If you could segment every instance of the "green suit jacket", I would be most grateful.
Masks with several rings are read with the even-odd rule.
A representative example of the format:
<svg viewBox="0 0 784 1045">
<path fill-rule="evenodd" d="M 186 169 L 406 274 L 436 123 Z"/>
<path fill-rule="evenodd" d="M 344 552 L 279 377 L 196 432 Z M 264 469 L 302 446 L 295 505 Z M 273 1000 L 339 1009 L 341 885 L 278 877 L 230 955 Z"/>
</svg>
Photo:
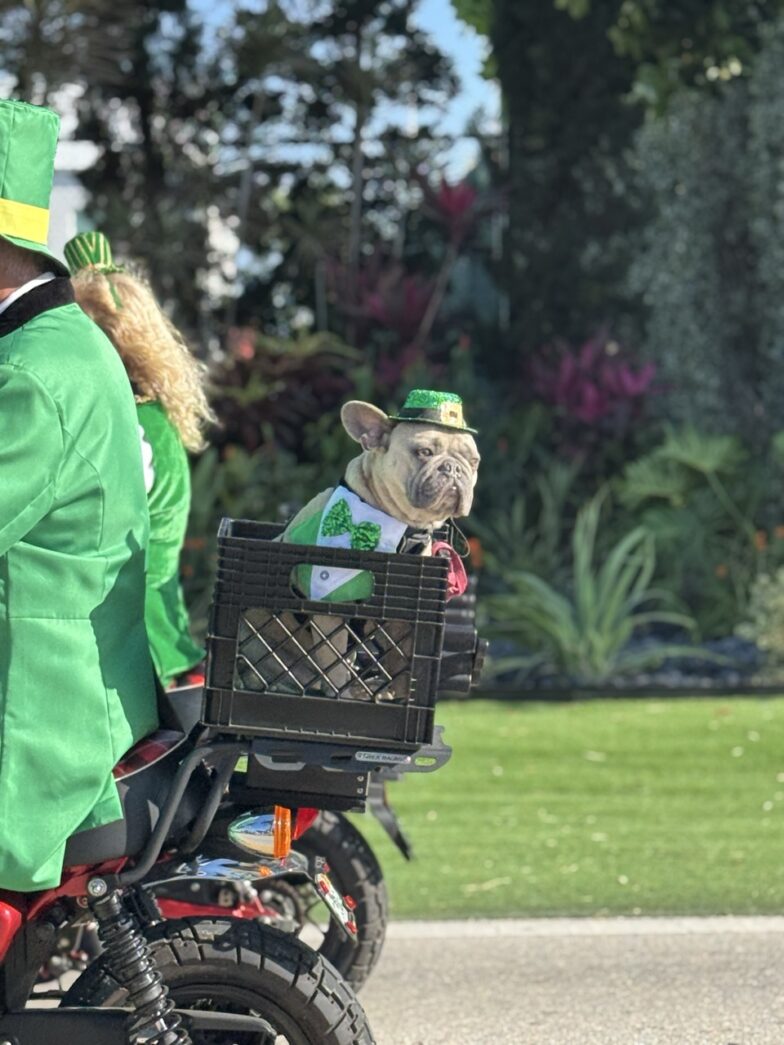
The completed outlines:
<svg viewBox="0 0 784 1045">
<path fill-rule="evenodd" d="M 0 888 L 29 891 L 59 884 L 65 841 L 75 832 L 118 819 L 122 815 L 111 769 L 126 751 L 157 724 L 155 690 L 144 622 L 144 564 L 148 523 L 137 420 L 132 393 L 122 363 L 109 341 L 75 303 L 69 280 L 58 279 L 28 292 L 0 315 Z"/>
</svg>

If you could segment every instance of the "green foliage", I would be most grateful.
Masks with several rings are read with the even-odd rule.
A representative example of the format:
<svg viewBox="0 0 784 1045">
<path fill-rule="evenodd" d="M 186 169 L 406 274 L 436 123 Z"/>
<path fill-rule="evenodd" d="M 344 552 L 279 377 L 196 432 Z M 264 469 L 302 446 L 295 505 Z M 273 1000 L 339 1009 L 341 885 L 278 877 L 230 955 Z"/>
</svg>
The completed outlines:
<svg viewBox="0 0 784 1045">
<path fill-rule="evenodd" d="M 665 119 L 648 120 L 635 145 L 635 164 L 639 172 L 639 184 L 652 203 L 651 220 L 646 224 L 630 274 L 629 291 L 643 298 L 647 311 L 645 351 L 656 363 L 668 392 L 660 401 L 669 418 L 708 431 L 738 433 L 749 446 L 768 442 L 778 431 L 784 411 L 784 186 L 780 175 L 784 155 L 780 127 L 784 88 L 780 72 L 784 59 L 784 22 L 763 29 L 762 45 L 749 78 L 726 85 L 717 94 L 684 93 L 674 98 Z"/>
<path fill-rule="evenodd" d="M 555 0 L 555 7 L 561 10 L 567 11 L 572 17 L 577 19 L 585 17 L 589 13 L 591 5 L 591 0 Z"/>
<path fill-rule="evenodd" d="M 344 399 L 349 398 L 359 384 L 368 383 L 360 352 L 347 346 L 337 337 L 327 333 L 303 334 L 296 338 L 277 338 L 257 335 L 253 328 L 238 328 L 230 332 L 229 343 L 230 353 L 211 369 L 212 401 L 222 423 L 213 440 L 217 446 L 237 445 L 249 450 L 276 445 L 292 451 L 302 451 L 305 430 L 312 420 L 326 416 L 336 425 L 335 410 Z"/>
<path fill-rule="evenodd" d="M 560 335 L 574 341 L 612 316 L 614 330 L 626 338 L 638 330 L 640 304 L 650 304 L 661 317 L 656 349 L 681 356 L 685 383 L 675 391 L 683 401 L 719 352 L 728 365 L 723 377 L 710 373 L 700 399 L 714 395 L 714 384 L 731 389 L 739 372 L 751 371 L 742 357 L 733 361 L 722 344 L 753 345 L 753 305 L 743 291 L 749 259 L 749 227 L 739 183 L 753 168 L 737 113 L 728 108 L 714 114 L 710 106 L 727 82 L 745 91 L 749 72 L 765 80 L 769 125 L 758 143 L 778 154 L 781 137 L 773 126 L 784 89 L 772 58 L 762 60 L 770 25 L 784 9 L 783 0 L 688 0 L 676 4 L 658 0 L 493 0 L 490 24 L 497 66 L 508 113 L 511 187 L 507 277 L 519 339 L 526 350 Z M 667 124 L 651 117 L 643 138 L 649 145 L 633 154 L 629 148 L 646 111 L 668 112 Z M 666 318 L 678 292 L 696 308 L 679 310 L 668 328 Z M 628 267 L 637 258 L 648 277 L 625 286 Z M 655 244 L 639 237 L 650 216 L 659 230 Z M 767 231 L 770 241 L 782 242 L 776 217 Z M 762 157 L 765 169 L 774 174 L 775 157 Z M 655 190 L 655 178 L 667 184 L 666 192 Z"/>
<path fill-rule="evenodd" d="M 502 585 L 509 573 L 529 572 L 555 580 L 563 577 L 565 566 L 564 550 L 570 521 L 569 502 L 577 472 L 577 466 L 551 461 L 546 469 L 542 469 L 533 481 L 529 480 L 525 487 L 510 497 L 508 490 L 501 504 L 491 510 L 481 503 L 476 515 L 471 517 L 470 530 L 481 542 L 484 564 L 492 586 Z M 503 485 L 494 476 L 496 489 L 501 490 Z"/>
<path fill-rule="evenodd" d="M 650 500 L 659 499 L 669 502 L 673 507 L 683 507 L 691 490 L 706 483 L 714 489 L 718 500 L 726 508 L 729 515 L 744 529 L 753 533 L 752 520 L 743 518 L 736 506 L 732 504 L 720 476 L 738 477 L 747 458 L 739 442 L 735 437 L 706 435 L 689 428 L 677 430 L 670 427 L 663 443 L 651 453 L 629 464 L 625 470 L 621 490 L 621 498 L 628 507 L 635 508 Z"/>
<path fill-rule="evenodd" d="M 453 5 L 459 17 L 483 35 L 489 35 L 491 26 L 492 12 L 492 0 L 452 0 Z"/>
<path fill-rule="evenodd" d="M 720 99 L 691 94 L 676 99 L 665 119 L 648 121 L 637 142 L 636 155 L 641 181 L 654 202 L 653 217 L 645 226 L 630 274 L 630 290 L 644 300 L 648 312 L 645 347 L 648 357 L 655 360 L 668 394 L 660 402 L 670 419 L 710 431 L 758 432 L 763 419 L 758 416 L 759 378 L 754 346 L 758 339 L 749 285 L 756 267 L 756 255 L 749 237 L 751 218 L 745 186 L 745 85 L 737 84 Z"/>
<path fill-rule="evenodd" d="M 747 619 L 736 628 L 739 635 L 754 642 L 766 655 L 768 663 L 771 667 L 780 667 L 784 662 L 784 567 L 780 567 L 774 574 L 763 572 L 756 577 L 752 586 L 746 614 Z"/>
<path fill-rule="evenodd" d="M 750 460 L 735 437 L 703 435 L 692 429 L 670 430 L 661 446 L 628 466 L 617 486 L 621 503 L 655 536 L 659 553 L 658 584 L 678 594 L 696 617 L 702 631 L 709 635 L 731 631 L 744 612 L 749 587 L 760 563 L 756 523 L 771 475 L 763 464 Z"/>
<path fill-rule="evenodd" d="M 778 0 L 681 0 L 676 4 L 662 0 L 622 0 L 617 21 L 610 34 L 617 53 L 631 56 L 638 65 L 633 95 L 662 112 L 675 92 L 683 85 L 705 87 L 747 74 L 760 47 L 766 26 L 784 11 L 784 3 Z"/>
<path fill-rule="evenodd" d="M 413 0 L 325 0 L 316 4 L 248 0 L 206 8 L 190 0 L 155 0 L 112 5 L 106 0 L 38 0 L 0 5 L 0 67 L 11 79 L 13 93 L 36 102 L 58 103 L 57 90 L 67 85 L 68 108 L 78 98 L 79 138 L 99 145 L 98 160 L 82 177 L 91 194 L 89 221 L 106 229 L 119 255 L 142 261 L 158 294 L 191 336 L 218 346 L 224 322 L 256 320 L 268 331 L 287 335 L 302 323 L 347 334 L 340 308 L 328 309 L 326 281 L 327 263 L 338 258 L 349 265 L 354 292 L 365 247 L 377 237 L 402 246 L 400 230 L 418 201 L 412 174 L 423 165 L 431 166 L 442 145 L 434 127 L 457 85 L 449 59 L 415 23 Z M 415 97 L 420 104 L 416 136 L 403 131 L 400 112 Z"/>
<path fill-rule="evenodd" d="M 761 43 L 767 25 L 784 12 L 783 0 L 681 0 L 676 4 L 663 0 L 623 0 L 616 8 L 615 18 L 608 32 L 617 54 L 630 57 L 636 65 L 632 96 L 661 113 L 674 93 L 683 85 L 703 88 L 747 74 Z M 600 16 L 602 5 L 594 0 L 554 0 L 556 7 L 568 12 L 575 19 Z"/>
<path fill-rule="evenodd" d="M 132 46 L 133 37 L 145 15 L 145 4 L 139 0 L 127 0 L 120 9 L 112 0 L 38 0 L 34 4 L 5 0 L 0 7 L 0 42 L 3 72 L 16 77 L 15 96 L 25 98 L 37 104 L 51 103 L 53 93 L 64 84 L 74 84 L 89 79 L 116 84 L 123 77 L 122 66 Z M 166 5 L 173 11 L 182 6 L 175 0 Z"/>
<path fill-rule="evenodd" d="M 270 3 L 260 17 L 256 3 L 240 3 L 225 55 L 240 86 L 236 100 L 239 135 L 237 146 L 244 168 L 231 198 L 240 217 L 238 234 L 243 244 L 263 260 L 237 306 L 240 320 L 262 322 L 266 328 L 284 332 L 307 308 L 318 326 L 339 332 L 350 344 L 359 344 L 355 313 L 360 304 L 360 270 L 368 266 L 369 247 L 378 241 L 395 242 L 398 253 L 404 242 L 407 218 L 419 201 L 412 185 L 417 169 L 430 165 L 441 144 L 433 126 L 457 85 L 450 62 L 437 43 L 415 25 L 412 0 L 329 0 L 312 6 Z M 413 96 L 420 102 L 417 134 L 406 134 L 399 126 L 399 107 L 408 106 Z M 338 266 L 345 277 L 339 293 L 330 294 L 329 277 Z"/>
<path fill-rule="evenodd" d="M 614 545 L 601 563 L 597 563 L 596 547 L 602 500 L 600 494 L 580 510 L 573 533 L 571 590 L 559 592 L 550 582 L 527 571 L 509 572 L 509 592 L 489 597 L 486 606 L 496 635 L 514 639 L 522 645 L 539 651 L 536 659 L 583 683 L 602 683 L 614 674 L 638 670 L 662 661 L 674 649 L 663 645 L 651 650 L 628 651 L 628 643 L 638 628 L 659 622 L 688 628 L 694 623 L 685 615 L 653 607 L 663 601 L 662 594 L 650 589 L 656 562 L 653 536 L 642 527 L 635 527 Z M 512 661 L 498 663 L 499 671 L 515 667 Z"/>
<path fill-rule="evenodd" d="M 514 332 L 526 353 L 555 338 L 578 342 L 612 315 L 615 330 L 629 313 L 622 284 L 640 209 L 624 153 L 642 114 L 625 102 L 634 74 L 634 62 L 616 54 L 607 35 L 617 16 L 617 3 L 606 0 L 595 4 L 590 17 L 576 19 L 549 0 L 495 0 L 492 40 L 509 123 L 510 226 L 507 244 L 506 286 L 513 306 Z"/>
<path fill-rule="evenodd" d="M 43 0 L 30 4 L 4 4 L 0 17 L 0 67 L 15 80 L 13 94 L 28 100 L 58 105 L 61 87 L 70 111 L 76 98 L 80 125 L 76 136 L 99 145 L 98 159 L 80 176 L 91 194 L 90 218 L 108 233 L 118 256 L 143 260 L 159 294 L 190 333 L 201 333 L 211 312 L 203 287 L 208 275 L 221 269 L 210 255 L 210 214 L 214 223 L 220 198 L 216 180 L 220 136 L 226 126 L 232 92 L 213 47 L 205 46 L 208 35 L 186 0 L 161 0 L 114 5 L 102 0 Z"/>
</svg>

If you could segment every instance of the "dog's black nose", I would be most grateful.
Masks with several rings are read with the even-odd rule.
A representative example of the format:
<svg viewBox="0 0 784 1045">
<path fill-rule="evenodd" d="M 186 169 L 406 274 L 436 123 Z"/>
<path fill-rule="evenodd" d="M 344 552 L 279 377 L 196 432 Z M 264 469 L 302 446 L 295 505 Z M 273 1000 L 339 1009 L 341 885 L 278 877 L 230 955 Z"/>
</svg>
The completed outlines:
<svg viewBox="0 0 784 1045">
<path fill-rule="evenodd" d="M 453 475 L 458 479 L 461 475 L 461 471 L 460 467 L 449 460 L 442 462 L 438 469 L 439 473 L 449 476 Z"/>
</svg>

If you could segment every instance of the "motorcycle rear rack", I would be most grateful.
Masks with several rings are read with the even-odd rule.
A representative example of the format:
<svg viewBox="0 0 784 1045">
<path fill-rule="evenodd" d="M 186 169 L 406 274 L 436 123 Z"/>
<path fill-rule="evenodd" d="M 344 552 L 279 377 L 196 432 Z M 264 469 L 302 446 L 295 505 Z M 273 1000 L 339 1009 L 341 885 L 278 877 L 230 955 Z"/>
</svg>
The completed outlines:
<svg viewBox="0 0 784 1045">
<path fill-rule="evenodd" d="M 302 770 L 305 766 L 314 765 L 345 772 L 358 773 L 392 771 L 394 776 L 404 773 L 417 772 L 433 772 L 445 765 L 451 757 L 452 749 L 443 741 L 443 727 L 435 725 L 433 742 L 407 754 L 399 751 L 363 750 L 344 745 L 266 737 L 254 739 L 250 745 L 250 758 L 257 760 L 264 769 L 283 773 Z"/>
</svg>

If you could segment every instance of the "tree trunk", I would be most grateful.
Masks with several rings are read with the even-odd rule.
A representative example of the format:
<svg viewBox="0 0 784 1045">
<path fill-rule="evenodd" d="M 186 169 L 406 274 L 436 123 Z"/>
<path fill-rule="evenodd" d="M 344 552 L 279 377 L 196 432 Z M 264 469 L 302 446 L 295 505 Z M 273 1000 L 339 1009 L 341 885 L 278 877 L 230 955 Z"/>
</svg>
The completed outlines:
<svg viewBox="0 0 784 1045">
<path fill-rule="evenodd" d="M 363 136 L 368 114 L 361 86 L 362 58 L 362 26 L 358 24 L 355 35 L 355 61 L 359 75 L 357 79 L 360 86 L 355 108 L 355 122 L 352 159 L 352 195 L 350 213 L 348 252 L 348 284 L 349 300 L 353 311 L 359 303 L 359 274 L 361 258 L 364 181 L 364 169 Z M 347 342 L 353 346 L 356 338 L 356 320 L 352 318 L 347 327 Z"/>
</svg>

